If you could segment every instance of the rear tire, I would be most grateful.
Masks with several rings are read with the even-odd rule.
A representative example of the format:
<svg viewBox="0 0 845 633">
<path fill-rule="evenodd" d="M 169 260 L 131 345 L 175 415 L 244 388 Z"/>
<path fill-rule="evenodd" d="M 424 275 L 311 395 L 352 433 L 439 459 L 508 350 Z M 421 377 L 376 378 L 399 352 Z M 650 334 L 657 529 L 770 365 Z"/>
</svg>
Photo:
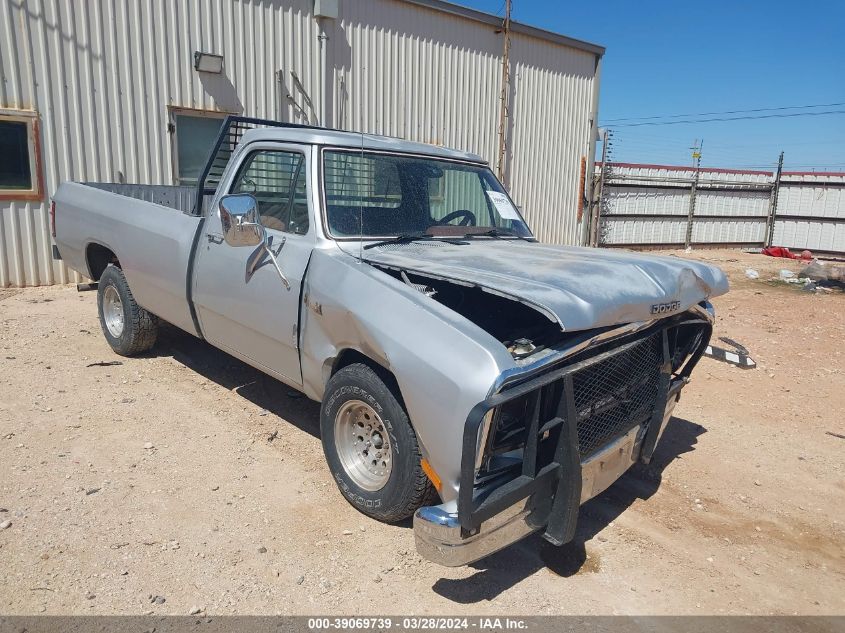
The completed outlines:
<svg viewBox="0 0 845 633">
<path fill-rule="evenodd" d="M 371 367 L 358 363 L 340 369 L 328 382 L 321 409 L 320 423 L 323 449 L 333 477 L 346 500 L 364 514 L 383 522 L 398 522 L 412 516 L 419 507 L 434 502 L 437 492 L 421 468 L 421 454 L 416 436 L 406 412 L 393 392 Z"/>
<path fill-rule="evenodd" d="M 133 356 L 149 350 L 155 345 L 158 331 L 158 318 L 136 304 L 122 270 L 118 267 L 109 263 L 99 280 L 98 287 L 98 311 L 101 328 L 108 343 L 117 354 L 124 356 Z"/>
</svg>

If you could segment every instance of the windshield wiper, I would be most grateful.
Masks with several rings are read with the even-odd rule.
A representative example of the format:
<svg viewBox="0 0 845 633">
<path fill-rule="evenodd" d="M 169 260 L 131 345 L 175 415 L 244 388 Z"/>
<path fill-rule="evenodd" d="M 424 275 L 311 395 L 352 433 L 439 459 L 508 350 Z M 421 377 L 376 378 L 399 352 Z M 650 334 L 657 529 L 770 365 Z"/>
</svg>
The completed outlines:
<svg viewBox="0 0 845 633">
<path fill-rule="evenodd" d="M 435 237 L 424 232 L 411 232 L 401 234 L 395 237 L 383 240 L 369 244 L 363 247 L 365 250 L 381 246 L 393 244 L 399 244 L 408 243 L 421 240 L 429 240 L 436 239 Z"/>
<path fill-rule="evenodd" d="M 510 237 L 531 242 L 535 240 L 533 238 L 522 236 L 514 232 L 507 229 L 492 228 L 486 231 L 470 233 L 465 234 L 464 238 L 471 238 L 480 236 L 485 237 L 490 237 L 498 239 L 502 239 Z"/>
</svg>

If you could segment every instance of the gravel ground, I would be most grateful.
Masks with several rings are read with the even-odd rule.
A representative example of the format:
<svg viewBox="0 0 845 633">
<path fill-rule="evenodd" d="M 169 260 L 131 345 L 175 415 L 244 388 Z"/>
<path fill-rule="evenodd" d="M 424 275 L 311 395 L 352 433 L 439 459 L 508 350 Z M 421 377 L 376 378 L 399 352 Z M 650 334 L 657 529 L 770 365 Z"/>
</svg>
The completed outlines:
<svg viewBox="0 0 845 633">
<path fill-rule="evenodd" d="M 152 353 L 132 360 L 114 356 L 99 330 L 94 293 L 77 293 L 73 286 L 0 292 L 0 614 L 186 614 L 199 611 L 211 614 L 649 614 L 845 614 L 845 482 L 842 457 L 845 446 L 845 294 L 808 293 L 770 280 L 782 267 L 797 271 L 801 264 L 729 251 L 703 251 L 688 256 L 719 263 L 732 277 L 732 292 L 714 302 L 719 313 L 715 336 L 728 336 L 748 347 L 759 368 L 747 371 L 705 358 L 697 368 L 649 468 L 635 467 L 604 494 L 583 507 L 576 542 L 556 549 L 536 536 L 470 567 L 448 570 L 419 559 L 409 523 L 390 527 L 364 518 L 342 499 L 326 470 L 318 436 L 318 405 L 217 350 L 178 331 L 167 330 Z M 745 278 L 748 266 L 760 271 L 759 281 Z"/>
</svg>

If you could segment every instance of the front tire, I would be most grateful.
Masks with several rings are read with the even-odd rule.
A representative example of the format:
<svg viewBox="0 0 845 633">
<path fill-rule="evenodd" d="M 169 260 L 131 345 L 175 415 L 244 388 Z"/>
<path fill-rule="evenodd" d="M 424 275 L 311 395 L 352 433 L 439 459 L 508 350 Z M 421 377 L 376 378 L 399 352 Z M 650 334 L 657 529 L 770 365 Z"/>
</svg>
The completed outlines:
<svg viewBox="0 0 845 633">
<path fill-rule="evenodd" d="M 397 522 L 412 516 L 417 509 L 433 499 L 437 493 L 421 468 L 421 456 L 417 439 L 407 414 L 394 393 L 373 369 L 358 362 L 341 369 L 329 380 L 321 408 L 320 424 L 324 453 L 333 477 L 346 500 L 364 514 L 383 522 Z"/>
<path fill-rule="evenodd" d="M 98 285 L 98 313 L 102 331 L 111 348 L 118 354 L 124 356 L 133 356 L 151 349 L 156 342 L 158 329 L 158 318 L 136 304 L 122 270 L 113 264 L 109 264 L 101 276 Z"/>
</svg>

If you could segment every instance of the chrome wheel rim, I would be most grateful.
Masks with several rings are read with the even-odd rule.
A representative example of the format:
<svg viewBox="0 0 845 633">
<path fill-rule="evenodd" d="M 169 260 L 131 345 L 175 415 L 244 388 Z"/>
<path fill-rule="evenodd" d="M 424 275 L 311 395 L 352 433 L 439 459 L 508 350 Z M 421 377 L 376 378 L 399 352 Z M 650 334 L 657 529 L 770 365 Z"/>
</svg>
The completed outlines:
<svg viewBox="0 0 845 633">
<path fill-rule="evenodd" d="M 103 315 L 104 321 L 109 332 L 113 337 L 118 338 L 122 335 L 124 328 L 124 312 L 121 300 L 119 294 L 114 286 L 108 285 L 104 291 L 102 303 Z"/>
<path fill-rule="evenodd" d="M 352 481 L 362 489 L 373 492 L 379 490 L 385 486 L 390 477 L 392 466 L 392 457 L 389 436 L 381 418 L 371 406 L 360 400 L 349 400 L 341 406 L 336 416 L 334 430 L 336 449 L 343 468 Z"/>
</svg>

